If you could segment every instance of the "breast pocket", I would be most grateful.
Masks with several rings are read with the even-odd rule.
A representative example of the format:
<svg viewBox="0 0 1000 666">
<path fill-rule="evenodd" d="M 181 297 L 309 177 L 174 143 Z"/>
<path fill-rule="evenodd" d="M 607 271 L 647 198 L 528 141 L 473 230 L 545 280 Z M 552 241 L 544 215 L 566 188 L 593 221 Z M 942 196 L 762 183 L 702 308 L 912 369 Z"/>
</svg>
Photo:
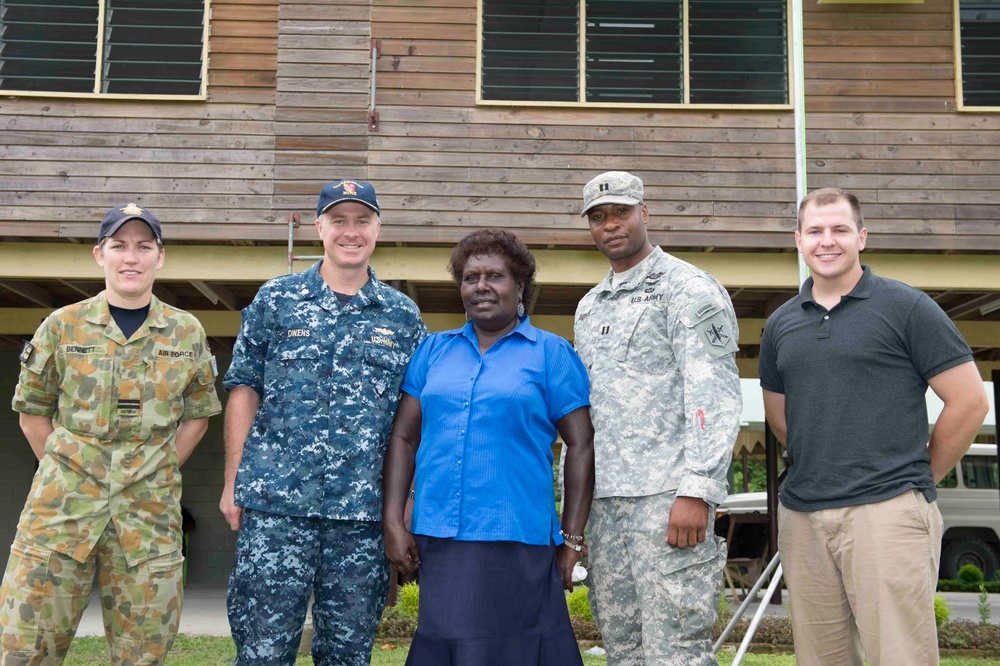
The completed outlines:
<svg viewBox="0 0 1000 666">
<path fill-rule="evenodd" d="M 114 359 L 106 353 L 104 348 L 90 352 L 64 352 L 64 369 L 60 377 L 60 412 L 63 427 L 71 432 L 82 435 L 98 437 L 108 434 L 111 414 L 111 399 L 114 389 L 112 377 Z"/>
<path fill-rule="evenodd" d="M 147 362 L 144 397 L 144 413 L 149 415 L 149 426 L 156 429 L 171 428 L 180 421 L 184 410 L 184 391 L 195 377 L 196 369 L 192 358 L 181 357 L 158 357 Z"/>
<path fill-rule="evenodd" d="M 362 381 L 361 394 L 369 405 L 387 412 L 394 412 L 398 404 L 400 387 L 407 362 L 405 356 L 396 350 L 382 345 L 367 343 L 364 349 L 362 369 Z"/>
<path fill-rule="evenodd" d="M 637 308 L 626 313 L 620 320 L 620 329 L 614 337 L 613 346 L 609 351 L 617 361 L 623 362 L 631 358 L 635 358 L 641 354 L 641 348 L 644 343 L 640 333 L 643 321 L 646 315 L 646 308 Z"/>
</svg>

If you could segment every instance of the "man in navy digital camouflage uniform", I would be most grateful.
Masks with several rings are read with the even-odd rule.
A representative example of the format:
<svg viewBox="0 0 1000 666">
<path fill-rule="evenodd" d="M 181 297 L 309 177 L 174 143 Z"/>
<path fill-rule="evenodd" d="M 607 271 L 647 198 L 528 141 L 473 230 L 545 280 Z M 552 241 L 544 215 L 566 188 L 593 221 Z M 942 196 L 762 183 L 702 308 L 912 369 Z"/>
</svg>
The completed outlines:
<svg viewBox="0 0 1000 666">
<path fill-rule="evenodd" d="M 226 413 L 226 454 L 225 485 L 220 507 L 233 529 L 239 532 L 228 598 L 229 618 L 239 666 L 294 664 L 311 592 L 315 595 L 312 655 L 316 664 L 367 665 L 389 584 L 389 566 L 383 552 L 381 516 L 382 461 L 407 362 L 427 330 L 413 301 L 378 281 L 369 264 L 380 226 L 379 206 L 372 184 L 346 180 L 327 184 L 320 194 L 315 225 L 324 246 L 324 258 L 303 273 L 279 277 L 263 285 L 251 305 L 244 310 L 242 327 L 223 386 L 231 393 Z"/>
</svg>

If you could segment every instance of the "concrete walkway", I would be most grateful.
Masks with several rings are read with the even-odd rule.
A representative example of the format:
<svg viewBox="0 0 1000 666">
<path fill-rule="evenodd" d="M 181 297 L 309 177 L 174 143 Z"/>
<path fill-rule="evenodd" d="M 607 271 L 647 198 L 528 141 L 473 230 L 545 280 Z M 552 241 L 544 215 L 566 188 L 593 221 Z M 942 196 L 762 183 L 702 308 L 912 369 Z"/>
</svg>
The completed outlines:
<svg viewBox="0 0 1000 666">
<path fill-rule="evenodd" d="M 937 594 L 943 597 L 948 604 L 951 612 L 950 620 L 971 620 L 979 623 L 980 617 L 978 608 L 979 598 L 978 593 L 947 592 L 941 592 Z M 1000 593 L 993 593 L 988 595 L 991 608 L 991 624 L 1000 624 Z M 783 595 L 784 604 L 780 605 L 770 604 L 765 615 L 788 616 L 787 602 L 789 598 L 786 591 Z M 753 602 L 748 608 L 744 615 L 745 619 L 750 620 L 756 612 L 760 602 Z M 731 595 L 729 598 L 733 613 L 738 609 L 741 601 L 733 601 Z M 759 596 L 764 596 L 762 591 Z"/>
<path fill-rule="evenodd" d="M 226 610 L 226 589 L 222 587 L 209 587 L 192 585 L 185 589 L 185 598 L 180 627 L 180 632 L 186 635 L 230 636 L 230 630 Z M 978 595 L 974 593 L 941 593 L 951 607 L 952 619 L 963 619 L 979 621 L 978 604 Z M 102 636 L 104 632 L 99 603 L 96 594 L 92 598 L 81 622 L 78 635 L 85 636 Z M 1000 594 L 989 594 L 992 611 L 991 623 L 1000 624 Z M 788 612 L 787 605 L 772 605 L 767 610 L 768 615 L 786 616 Z M 749 621 L 759 604 L 754 602 L 744 617 Z M 731 607 L 734 612 L 740 605 L 737 601 Z"/>
</svg>

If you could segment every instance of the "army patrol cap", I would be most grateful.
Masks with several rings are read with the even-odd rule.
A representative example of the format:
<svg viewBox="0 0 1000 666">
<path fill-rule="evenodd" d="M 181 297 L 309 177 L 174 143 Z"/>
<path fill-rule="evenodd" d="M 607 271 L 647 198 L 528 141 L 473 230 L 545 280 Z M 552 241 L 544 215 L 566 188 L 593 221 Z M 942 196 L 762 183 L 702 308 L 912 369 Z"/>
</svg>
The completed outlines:
<svg viewBox="0 0 1000 666">
<path fill-rule="evenodd" d="M 98 244 L 107 237 L 112 236 L 125 224 L 134 219 L 138 219 L 144 221 L 152 231 L 157 241 L 162 244 L 162 234 L 160 221 L 151 211 L 142 208 L 131 202 L 130 203 L 120 204 L 110 209 L 103 217 L 98 238 Z"/>
<path fill-rule="evenodd" d="M 316 210 L 317 218 L 336 204 L 351 201 L 363 204 L 380 215 L 380 208 L 374 188 L 370 183 L 348 180 L 343 180 L 328 183 L 322 188 Z"/>
<path fill-rule="evenodd" d="M 643 183 L 641 179 L 627 172 L 617 171 L 610 171 L 599 175 L 586 184 L 583 191 L 584 195 L 584 206 L 580 217 L 586 216 L 589 210 L 596 206 L 607 204 L 623 204 L 633 206 L 643 204 Z"/>
</svg>

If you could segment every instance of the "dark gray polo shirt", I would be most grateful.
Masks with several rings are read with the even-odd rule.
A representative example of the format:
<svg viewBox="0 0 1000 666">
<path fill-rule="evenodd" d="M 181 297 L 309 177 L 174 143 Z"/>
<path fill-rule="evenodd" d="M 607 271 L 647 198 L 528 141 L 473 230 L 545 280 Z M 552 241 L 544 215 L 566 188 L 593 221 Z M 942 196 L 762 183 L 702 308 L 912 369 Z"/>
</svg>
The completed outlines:
<svg viewBox="0 0 1000 666">
<path fill-rule="evenodd" d="M 805 280 L 799 295 L 778 309 L 767 321 L 762 337 L 759 364 L 760 385 L 768 391 L 784 394 L 788 435 L 786 454 L 791 467 L 779 493 L 782 504 L 792 510 L 808 511 L 880 502 L 914 488 L 921 490 L 929 502 L 937 498 L 927 448 L 929 433 L 925 396 L 930 378 L 954 366 L 972 360 L 971 350 L 951 320 L 929 296 L 898 281 L 878 277 L 865 265 L 863 275 L 854 289 L 829 311 L 811 299 L 812 278 Z"/>
</svg>

